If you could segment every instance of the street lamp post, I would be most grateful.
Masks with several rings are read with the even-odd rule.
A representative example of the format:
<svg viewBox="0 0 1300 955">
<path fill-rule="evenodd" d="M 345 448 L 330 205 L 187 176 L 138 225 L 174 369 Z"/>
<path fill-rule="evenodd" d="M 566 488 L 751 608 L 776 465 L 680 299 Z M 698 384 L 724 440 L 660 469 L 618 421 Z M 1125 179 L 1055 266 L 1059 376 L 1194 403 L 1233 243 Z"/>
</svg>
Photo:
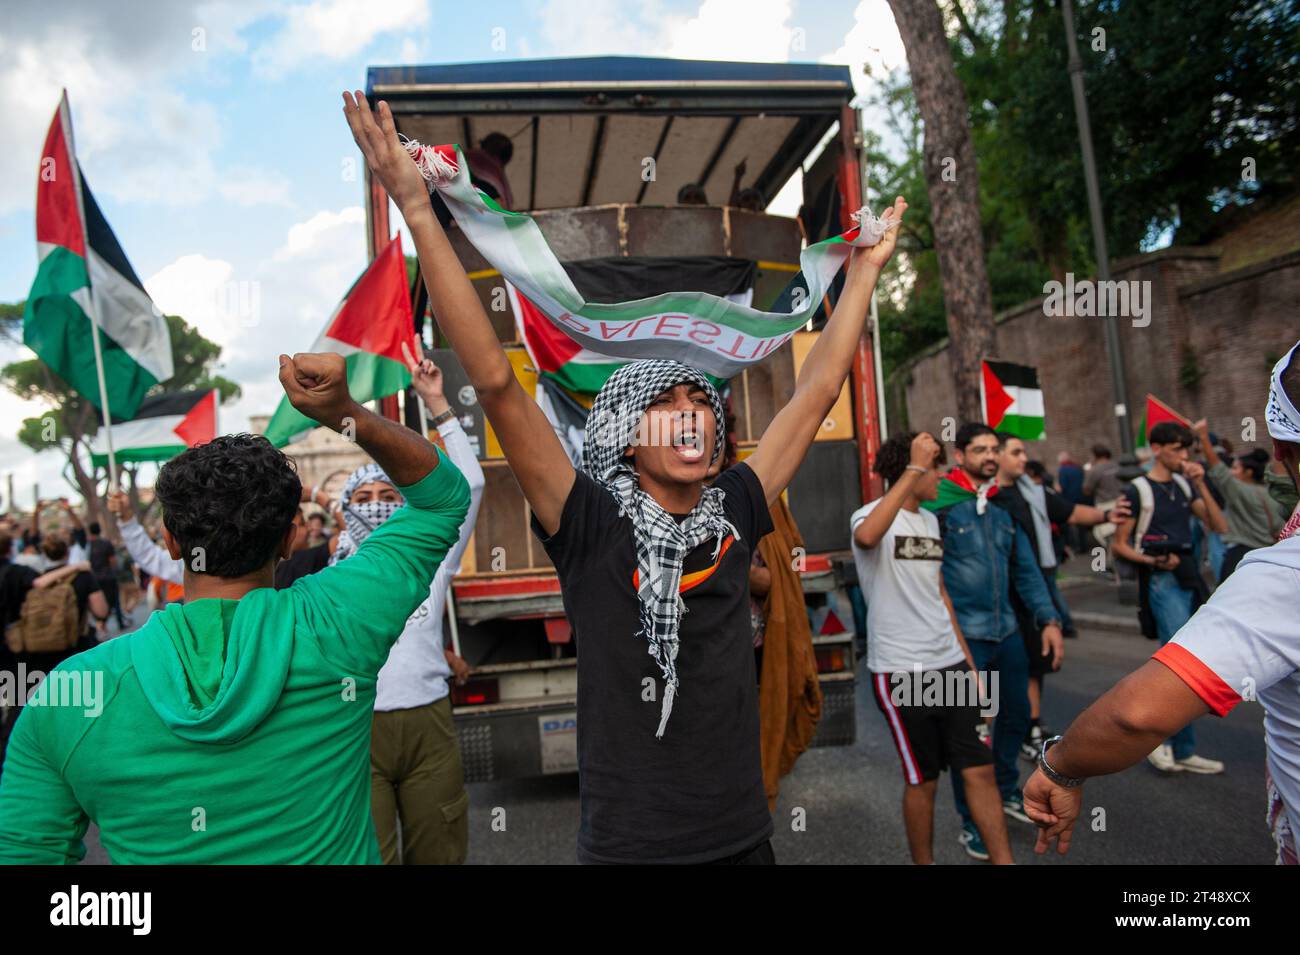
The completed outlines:
<svg viewBox="0 0 1300 955">
<path fill-rule="evenodd" d="M 1068 55 L 1068 70 L 1070 75 L 1079 134 L 1099 282 L 1108 282 L 1110 278 L 1109 258 L 1084 85 L 1082 64 L 1079 55 L 1071 0 L 1062 0 Z M 1124 364 L 1118 333 L 1117 316 L 1108 314 L 1103 317 L 1106 347 L 1110 366 L 1115 417 L 1119 426 L 1121 447 L 1125 456 L 1132 457 L 1134 450 L 1134 440 L 1129 421 L 1129 409 Z"/>
</svg>

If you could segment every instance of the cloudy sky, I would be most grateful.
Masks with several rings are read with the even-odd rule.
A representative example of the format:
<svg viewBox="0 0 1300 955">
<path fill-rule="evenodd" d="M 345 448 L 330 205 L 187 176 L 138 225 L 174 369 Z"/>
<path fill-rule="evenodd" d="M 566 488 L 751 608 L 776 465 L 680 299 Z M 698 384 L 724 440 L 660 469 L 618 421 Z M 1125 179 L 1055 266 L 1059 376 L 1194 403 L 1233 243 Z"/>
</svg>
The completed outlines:
<svg viewBox="0 0 1300 955">
<path fill-rule="evenodd" d="M 243 398 L 222 410 L 223 431 L 244 430 L 250 414 L 271 413 L 279 399 L 275 355 L 309 346 L 329 313 L 366 262 L 361 183 L 345 173 L 358 156 L 341 115 L 340 90 L 364 87 L 367 66 L 615 54 L 758 61 L 823 61 L 852 66 L 860 94 L 866 90 L 862 66 L 905 68 L 905 56 L 885 0 L 739 0 L 479 0 L 472 4 L 422 0 L 212 0 L 131 0 L 7 0 L 0 42 L 0 112 L 6 127 L 0 157 L 0 302 L 24 300 L 35 273 L 34 201 L 41 144 L 63 87 L 69 91 L 79 158 L 87 178 L 137 273 L 160 308 L 184 317 L 224 348 L 222 373 L 243 385 Z M 0 391 L 0 475 L 12 474 L 19 505 L 29 506 L 34 480 L 44 496 L 70 494 L 57 453 L 34 455 L 15 440 L 20 421 L 43 410 Z M 239 321 L 225 291 L 243 281 L 258 289 L 260 321 Z M 0 344 L 0 364 L 30 356 L 28 350 Z M 798 202 L 789 188 L 772 210 L 792 214 Z"/>
</svg>

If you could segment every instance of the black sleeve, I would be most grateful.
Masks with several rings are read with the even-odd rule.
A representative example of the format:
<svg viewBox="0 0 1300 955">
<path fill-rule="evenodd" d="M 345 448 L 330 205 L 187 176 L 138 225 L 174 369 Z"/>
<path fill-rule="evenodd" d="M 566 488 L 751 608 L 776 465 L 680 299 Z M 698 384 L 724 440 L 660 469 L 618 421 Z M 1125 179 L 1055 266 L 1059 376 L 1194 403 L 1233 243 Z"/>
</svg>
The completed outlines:
<svg viewBox="0 0 1300 955">
<path fill-rule="evenodd" d="M 577 562 L 602 552 L 602 542 L 611 528 L 611 522 L 619 520 L 617 505 L 609 491 L 599 485 L 581 470 L 576 470 L 573 486 L 564 504 L 559 527 L 553 535 L 548 536 L 534 513 L 529 521 L 532 530 L 561 574 L 565 574 Z"/>
<path fill-rule="evenodd" d="M 1062 527 L 1067 524 L 1075 506 L 1058 493 L 1049 490 L 1045 492 L 1046 507 L 1049 521 Z"/>
<path fill-rule="evenodd" d="M 724 510 L 743 538 L 753 549 L 761 538 L 772 531 L 773 525 L 764 490 L 758 477 L 746 463 L 740 462 L 720 475 L 713 484 L 724 491 Z"/>
</svg>

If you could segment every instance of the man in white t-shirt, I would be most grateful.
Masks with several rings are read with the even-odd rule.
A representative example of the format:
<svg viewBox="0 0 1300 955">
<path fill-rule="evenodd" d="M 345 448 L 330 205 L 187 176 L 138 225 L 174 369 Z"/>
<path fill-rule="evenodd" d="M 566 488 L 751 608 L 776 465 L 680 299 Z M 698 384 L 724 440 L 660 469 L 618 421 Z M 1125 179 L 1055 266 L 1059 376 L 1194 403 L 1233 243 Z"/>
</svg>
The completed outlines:
<svg viewBox="0 0 1300 955">
<path fill-rule="evenodd" d="M 938 775 L 945 769 L 961 772 L 978 838 L 963 839 L 968 855 L 1002 864 L 1012 862 L 1000 794 L 995 781 L 992 752 L 982 737 L 981 693 L 972 661 L 942 582 L 942 540 L 936 515 L 920 509 L 921 500 L 934 500 L 944 451 L 930 434 L 895 434 L 880 448 L 873 467 L 891 485 L 887 495 L 861 508 L 851 516 L 852 548 L 867 609 L 868 661 L 876 701 L 885 717 L 904 769 L 903 814 L 912 860 L 919 865 L 933 863 L 933 809 Z"/>
<path fill-rule="evenodd" d="M 1147 663 L 1118 683 L 1079 716 L 1064 735 L 1045 741 L 1038 759 L 1038 769 L 1024 788 L 1024 808 L 1040 829 L 1036 852 L 1045 852 L 1054 840 L 1063 855 L 1068 849 L 1082 803 L 1080 787 L 1088 777 L 1117 772 L 1138 762 L 1166 738 L 1208 712 L 1223 716 L 1240 702 L 1258 700 L 1263 706 L 1267 758 L 1265 780 L 1269 799 L 1268 820 L 1276 840 L 1278 863 L 1297 863 L 1296 833 L 1300 831 L 1300 631 L 1296 614 L 1300 593 L 1300 507 L 1285 525 L 1278 543 L 1251 551 L 1213 595 Z M 1299 343 L 1274 366 L 1266 415 L 1276 459 L 1284 465 L 1293 483 L 1300 488 L 1300 347 Z"/>
</svg>

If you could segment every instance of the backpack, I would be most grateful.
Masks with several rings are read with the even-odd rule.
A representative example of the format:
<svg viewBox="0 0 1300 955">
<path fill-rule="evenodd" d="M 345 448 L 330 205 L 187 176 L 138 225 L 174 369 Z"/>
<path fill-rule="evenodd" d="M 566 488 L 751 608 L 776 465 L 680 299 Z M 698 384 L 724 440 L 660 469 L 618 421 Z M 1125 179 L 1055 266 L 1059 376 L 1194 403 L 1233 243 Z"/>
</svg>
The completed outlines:
<svg viewBox="0 0 1300 955">
<path fill-rule="evenodd" d="M 1139 553 L 1143 553 L 1142 542 L 1151 523 L 1155 505 L 1153 492 L 1147 477 L 1141 475 L 1131 482 L 1139 497 L 1139 513 L 1134 534 L 1134 548 Z M 1186 499 L 1190 500 L 1192 496 L 1191 487 L 1181 474 L 1173 473 L 1172 478 Z"/>
<path fill-rule="evenodd" d="M 22 606 L 20 618 L 5 631 L 5 641 L 9 651 L 16 653 L 64 652 L 76 646 L 84 626 L 78 608 L 76 592 L 72 582 L 75 576 L 49 587 L 29 589 Z"/>
</svg>

